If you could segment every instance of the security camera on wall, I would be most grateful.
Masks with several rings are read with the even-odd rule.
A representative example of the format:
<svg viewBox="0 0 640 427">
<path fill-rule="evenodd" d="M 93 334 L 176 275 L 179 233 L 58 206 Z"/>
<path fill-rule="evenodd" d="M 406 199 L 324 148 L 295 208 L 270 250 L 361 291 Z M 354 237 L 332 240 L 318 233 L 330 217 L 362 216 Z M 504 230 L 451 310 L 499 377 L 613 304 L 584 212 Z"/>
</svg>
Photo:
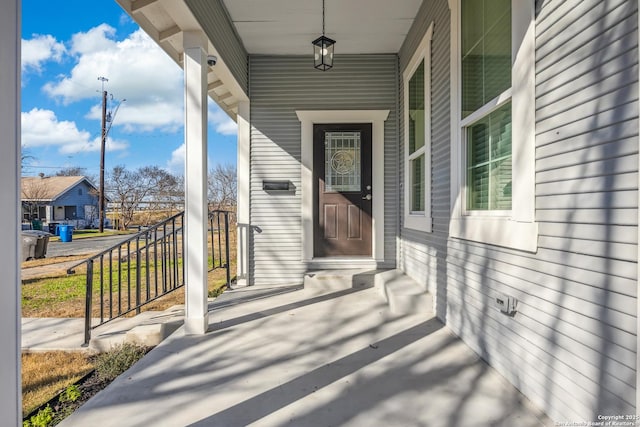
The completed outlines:
<svg viewBox="0 0 640 427">
<path fill-rule="evenodd" d="M 215 66 L 217 62 L 217 57 L 214 55 L 208 55 L 207 58 L 207 64 L 210 66 Z"/>
</svg>

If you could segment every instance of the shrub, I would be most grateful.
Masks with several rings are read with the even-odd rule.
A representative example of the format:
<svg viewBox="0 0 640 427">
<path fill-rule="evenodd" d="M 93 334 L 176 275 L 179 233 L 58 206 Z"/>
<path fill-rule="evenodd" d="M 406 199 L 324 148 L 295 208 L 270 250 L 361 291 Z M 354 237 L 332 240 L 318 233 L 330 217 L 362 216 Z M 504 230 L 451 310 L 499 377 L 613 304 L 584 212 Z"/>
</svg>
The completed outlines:
<svg viewBox="0 0 640 427">
<path fill-rule="evenodd" d="M 115 346 L 108 352 L 97 355 L 95 359 L 95 368 L 100 379 L 110 381 L 114 379 L 119 375 L 125 371 L 140 359 L 149 349 L 132 344 L 126 343 L 124 344 Z"/>
<path fill-rule="evenodd" d="M 64 403 L 69 402 L 73 402 L 77 401 L 80 397 L 82 393 L 77 385 L 71 385 L 65 389 L 60 395 L 59 397 L 59 401 Z"/>
<path fill-rule="evenodd" d="M 37 414 L 31 417 L 30 419 L 23 422 L 23 427 L 47 427 L 52 422 L 54 414 L 53 409 L 48 405 L 43 409 L 39 410 Z"/>
</svg>

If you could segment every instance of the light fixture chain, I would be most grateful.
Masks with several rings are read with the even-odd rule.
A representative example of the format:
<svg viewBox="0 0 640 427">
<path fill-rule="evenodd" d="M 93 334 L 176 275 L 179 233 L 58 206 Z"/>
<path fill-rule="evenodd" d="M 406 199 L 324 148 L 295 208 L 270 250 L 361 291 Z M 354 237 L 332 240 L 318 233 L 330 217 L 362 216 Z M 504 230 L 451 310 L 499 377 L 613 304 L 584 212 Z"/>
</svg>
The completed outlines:
<svg viewBox="0 0 640 427">
<path fill-rule="evenodd" d="M 324 37 L 325 33 L 325 0 L 323 0 L 322 3 L 322 34 Z"/>
</svg>

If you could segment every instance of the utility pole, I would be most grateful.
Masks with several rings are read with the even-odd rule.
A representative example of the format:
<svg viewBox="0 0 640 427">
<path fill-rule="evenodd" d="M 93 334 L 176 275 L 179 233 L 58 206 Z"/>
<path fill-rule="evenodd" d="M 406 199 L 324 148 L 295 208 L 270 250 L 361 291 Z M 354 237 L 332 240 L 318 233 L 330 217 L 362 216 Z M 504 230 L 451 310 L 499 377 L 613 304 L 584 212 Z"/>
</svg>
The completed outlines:
<svg viewBox="0 0 640 427">
<path fill-rule="evenodd" d="M 99 199 L 99 231 L 101 234 L 104 230 L 105 208 L 105 185 L 104 178 L 105 156 L 106 137 L 107 133 L 106 126 L 107 96 L 107 92 L 104 88 L 104 83 L 109 80 L 104 77 L 97 77 L 102 83 L 102 107 L 101 142 L 100 168 Z"/>
</svg>

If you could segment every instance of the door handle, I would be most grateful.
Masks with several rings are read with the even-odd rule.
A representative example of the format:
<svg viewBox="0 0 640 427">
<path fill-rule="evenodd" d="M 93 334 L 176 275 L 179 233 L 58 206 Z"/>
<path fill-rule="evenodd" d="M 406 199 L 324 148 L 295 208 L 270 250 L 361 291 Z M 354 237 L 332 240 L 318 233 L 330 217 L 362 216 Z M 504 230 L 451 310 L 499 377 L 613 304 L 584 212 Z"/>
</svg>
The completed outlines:
<svg viewBox="0 0 640 427">
<path fill-rule="evenodd" d="M 361 198 L 364 200 L 372 200 L 372 195 L 370 194 L 368 194 L 364 196 Z"/>
</svg>

